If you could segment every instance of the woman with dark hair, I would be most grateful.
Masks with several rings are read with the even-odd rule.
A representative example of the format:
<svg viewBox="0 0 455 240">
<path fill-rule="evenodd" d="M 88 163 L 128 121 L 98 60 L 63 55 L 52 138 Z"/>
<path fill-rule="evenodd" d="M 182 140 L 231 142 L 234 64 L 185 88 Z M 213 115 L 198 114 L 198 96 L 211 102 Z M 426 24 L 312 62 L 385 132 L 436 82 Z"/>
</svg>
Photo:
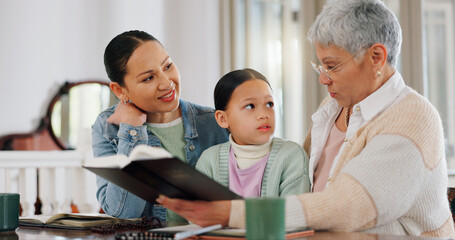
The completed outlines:
<svg viewBox="0 0 455 240">
<path fill-rule="evenodd" d="M 276 197 L 302 193 L 311 190 L 308 175 L 308 156 L 302 147 L 296 143 L 272 136 L 275 129 L 275 121 L 274 102 L 271 88 L 266 78 L 258 72 L 252 69 L 242 69 L 233 71 L 223 76 L 218 82 L 215 88 L 214 97 L 216 110 L 215 115 L 217 121 L 220 126 L 229 130 L 230 134 L 229 141 L 212 147 L 204 151 L 197 164 L 196 168 L 243 197 Z"/>
<path fill-rule="evenodd" d="M 98 157 L 119 154 L 128 155 L 135 146 L 143 144 L 156 147 L 162 147 L 172 154 L 191 166 L 195 166 L 200 155 L 205 149 L 228 140 L 228 133 L 217 125 L 212 108 L 200 106 L 180 99 L 180 74 L 175 64 L 158 40 L 146 32 L 134 30 L 122 33 L 110 41 L 105 50 L 104 57 L 104 62 L 107 74 L 111 81 L 110 87 L 114 94 L 120 99 L 119 103 L 107 109 L 100 114 L 92 127 L 92 142 L 94 157 Z M 185 220 L 159 206 L 148 202 L 132 194 L 101 177 L 97 177 L 97 183 L 98 187 L 97 196 L 103 210 L 110 215 L 122 218 L 130 218 L 146 216 L 155 216 L 164 221 L 173 222 Z"/>
</svg>

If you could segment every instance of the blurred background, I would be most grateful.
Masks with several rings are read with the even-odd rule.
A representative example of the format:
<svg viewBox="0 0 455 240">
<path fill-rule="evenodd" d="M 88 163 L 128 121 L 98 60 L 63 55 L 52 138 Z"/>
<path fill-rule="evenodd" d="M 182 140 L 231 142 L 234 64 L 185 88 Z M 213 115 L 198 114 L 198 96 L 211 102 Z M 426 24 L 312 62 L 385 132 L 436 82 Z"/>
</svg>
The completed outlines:
<svg viewBox="0 0 455 240">
<path fill-rule="evenodd" d="M 108 42 L 118 34 L 131 29 L 139 29 L 149 32 L 160 40 L 180 70 L 182 83 L 182 98 L 204 105 L 213 106 L 212 93 L 217 80 L 229 70 L 247 67 L 255 68 L 267 76 L 272 84 L 276 100 L 278 124 L 275 135 L 302 143 L 310 126 L 310 117 L 327 91 L 319 85 L 316 74 L 311 68 L 309 61 L 316 59 L 313 49 L 306 40 L 306 32 L 326 1 L 322 0 L 86 0 L 71 1 L 53 0 L 30 1 L 26 0 L 0 0 L 0 79 L 1 101 L 0 135 L 33 131 L 37 128 L 50 102 L 65 81 L 76 82 L 95 79 L 108 82 L 103 63 L 103 51 Z M 403 43 L 399 69 L 408 85 L 426 97 L 440 111 L 446 137 L 446 151 L 450 169 L 455 167 L 454 151 L 455 129 L 455 79 L 454 75 L 455 55 L 454 45 L 455 21 L 454 14 L 455 0 L 385 0 L 386 4 L 395 12 L 400 21 L 403 31 Z M 85 116 L 75 120 L 87 128 L 94 122 L 93 116 Z M 83 90 L 78 100 L 82 109 L 87 105 L 82 102 L 90 98 L 90 91 Z"/>
</svg>

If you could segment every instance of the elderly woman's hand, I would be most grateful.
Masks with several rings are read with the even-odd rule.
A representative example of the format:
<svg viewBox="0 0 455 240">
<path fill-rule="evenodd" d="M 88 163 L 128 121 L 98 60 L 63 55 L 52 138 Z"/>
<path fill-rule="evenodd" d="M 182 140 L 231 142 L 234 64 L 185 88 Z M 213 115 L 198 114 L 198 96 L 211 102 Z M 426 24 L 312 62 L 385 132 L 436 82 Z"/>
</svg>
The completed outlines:
<svg viewBox="0 0 455 240">
<path fill-rule="evenodd" d="M 191 201 L 179 199 L 174 199 L 170 198 L 160 195 L 156 202 L 161 204 L 165 207 L 175 212 L 191 222 L 200 226 L 207 226 L 217 224 L 221 224 L 224 226 L 228 225 L 230 213 L 231 205 L 231 201 Z"/>
<path fill-rule="evenodd" d="M 122 101 L 120 101 L 117 106 L 114 113 L 106 120 L 110 123 L 113 124 L 120 125 L 120 123 L 125 123 L 134 126 L 140 126 L 144 124 L 146 122 L 147 116 L 145 113 L 138 108 L 132 103 L 128 102 L 129 103 L 125 103 Z"/>
</svg>

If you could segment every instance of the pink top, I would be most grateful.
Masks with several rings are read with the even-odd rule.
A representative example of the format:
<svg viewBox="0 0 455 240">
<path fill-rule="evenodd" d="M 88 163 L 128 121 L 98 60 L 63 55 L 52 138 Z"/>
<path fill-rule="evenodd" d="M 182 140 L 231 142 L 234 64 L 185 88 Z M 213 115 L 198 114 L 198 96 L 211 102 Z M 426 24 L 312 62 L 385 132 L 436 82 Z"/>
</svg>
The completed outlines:
<svg viewBox="0 0 455 240">
<path fill-rule="evenodd" d="M 269 157 L 269 153 L 257 162 L 251 166 L 245 169 L 240 169 L 237 167 L 237 163 L 233 148 L 231 147 L 229 158 L 229 186 L 230 190 L 245 198 L 252 197 L 259 197 L 261 193 L 262 180 L 265 168 Z"/>
<path fill-rule="evenodd" d="M 313 192 L 319 192 L 324 190 L 328 181 L 328 179 L 334 160 L 338 153 L 340 149 L 344 139 L 347 134 L 338 129 L 334 123 L 331 130 L 329 134 L 325 147 L 323 148 L 321 156 L 317 164 L 316 168 L 314 172 L 314 177 Z"/>
</svg>

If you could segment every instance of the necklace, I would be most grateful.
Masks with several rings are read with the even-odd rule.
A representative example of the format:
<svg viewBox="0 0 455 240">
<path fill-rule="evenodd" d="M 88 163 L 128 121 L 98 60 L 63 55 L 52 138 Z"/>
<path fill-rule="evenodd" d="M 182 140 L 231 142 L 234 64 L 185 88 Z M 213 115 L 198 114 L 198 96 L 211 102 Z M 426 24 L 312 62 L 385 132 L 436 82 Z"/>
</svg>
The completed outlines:
<svg viewBox="0 0 455 240">
<path fill-rule="evenodd" d="M 348 127 L 350 118 L 350 107 L 347 107 L 346 110 L 345 119 L 345 123 L 346 127 Z"/>
</svg>

